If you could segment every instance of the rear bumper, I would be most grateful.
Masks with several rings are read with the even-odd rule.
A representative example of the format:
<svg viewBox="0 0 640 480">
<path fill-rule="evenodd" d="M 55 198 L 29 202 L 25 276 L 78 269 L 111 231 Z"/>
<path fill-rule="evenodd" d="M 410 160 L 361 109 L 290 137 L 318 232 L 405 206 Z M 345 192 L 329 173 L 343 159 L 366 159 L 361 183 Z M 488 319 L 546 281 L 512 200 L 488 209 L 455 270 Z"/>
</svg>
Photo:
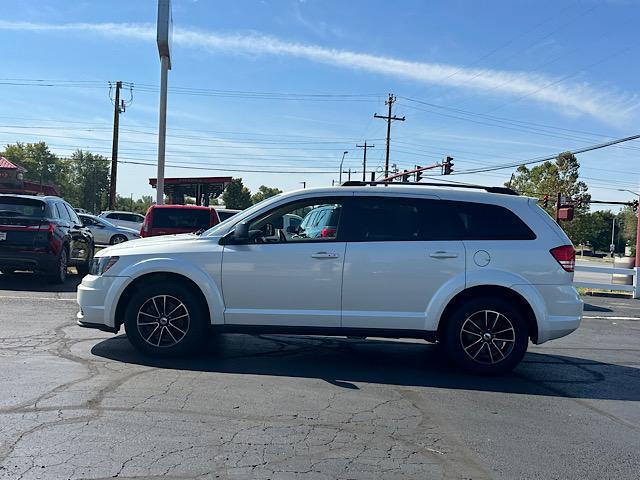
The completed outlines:
<svg viewBox="0 0 640 480">
<path fill-rule="evenodd" d="M 57 257 L 52 253 L 44 251 L 40 252 L 26 251 L 4 251 L 0 250 L 0 269 L 7 268 L 22 270 L 49 271 L 55 269 Z"/>
<path fill-rule="evenodd" d="M 544 319 L 539 319 L 538 324 L 538 338 L 536 344 L 540 344 L 547 341 L 563 337 L 571 333 L 577 329 L 581 323 L 583 312 L 583 302 L 576 290 L 573 286 L 569 285 L 556 286 L 548 285 L 537 285 L 536 287 L 540 292 L 545 300 L 547 313 Z"/>
</svg>

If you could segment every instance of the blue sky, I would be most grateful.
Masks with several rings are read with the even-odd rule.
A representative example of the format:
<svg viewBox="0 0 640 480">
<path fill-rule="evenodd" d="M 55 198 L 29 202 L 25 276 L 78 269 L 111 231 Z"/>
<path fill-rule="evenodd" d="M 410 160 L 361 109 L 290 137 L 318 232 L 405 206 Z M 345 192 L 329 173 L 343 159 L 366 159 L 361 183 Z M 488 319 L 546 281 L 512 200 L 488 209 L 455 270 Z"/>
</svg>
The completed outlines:
<svg viewBox="0 0 640 480">
<path fill-rule="evenodd" d="M 398 97 L 393 113 L 407 119 L 393 124 L 391 162 L 403 168 L 436 163 L 446 155 L 455 157 L 454 180 L 498 185 L 508 179 L 514 168 L 484 173 L 462 174 L 469 170 L 521 161 L 640 133 L 640 104 L 637 25 L 640 20 L 639 1 L 398 1 L 331 1 L 311 0 L 253 1 L 173 0 L 174 39 L 170 77 L 166 176 L 239 175 L 253 191 L 262 184 L 288 189 L 329 184 L 338 178 L 338 166 L 343 151 L 348 150 L 344 167 L 361 173 L 362 150 L 354 147 L 366 139 L 376 147 L 368 153 L 368 168 L 381 169 L 384 159 L 385 123 L 372 115 L 385 113 L 384 99 L 390 91 Z M 120 160 L 118 192 L 123 195 L 152 194 L 147 178 L 155 176 L 159 67 L 155 38 L 156 1 L 146 0 L 101 2 L 26 0 L 3 0 L 0 36 L 3 101 L 0 107 L 0 142 L 45 140 L 62 156 L 80 147 L 110 156 L 112 114 L 108 81 L 133 82 L 132 102 L 121 119 Z M 617 188 L 640 189 L 640 141 L 580 155 L 581 171 L 595 199 L 626 200 L 632 197 Z"/>
</svg>

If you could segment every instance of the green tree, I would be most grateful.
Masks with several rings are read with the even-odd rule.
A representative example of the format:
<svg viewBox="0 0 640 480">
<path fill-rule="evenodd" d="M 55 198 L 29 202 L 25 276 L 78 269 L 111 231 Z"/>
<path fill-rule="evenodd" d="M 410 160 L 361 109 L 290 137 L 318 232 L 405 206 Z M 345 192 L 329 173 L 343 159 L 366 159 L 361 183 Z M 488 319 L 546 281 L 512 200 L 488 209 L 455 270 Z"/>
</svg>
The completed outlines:
<svg viewBox="0 0 640 480">
<path fill-rule="evenodd" d="M 72 190 L 68 175 L 68 168 L 67 164 L 50 151 L 45 142 L 29 143 L 24 143 L 18 142 L 15 144 L 7 145 L 1 155 L 10 161 L 23 167 L 27 170 L 24 179 L 43 184 L 51 183 L 57 186 L 61 189 L 61 194 L 64 196 Z"/>
<path fill-rule="evenodd" d="M 506 185 L 524 195 L 541 198 L 545 195 L 549 195 L 549 203 L 546 209 L 553 217 L 555 210 L 556 196 L 558 192 L 567 198 L 574 200 L 583 200 L 582 206 L 576 209 L 578 214 L 585 213 L 589 210 L 588 203 L 589 197 L 587 184 L 579 180 L 579 163 L 574 155 L 568 151 L 557 156 L 555 161 L 547 161 L 530 169 L 525 166 L 518 167 L 515 175 Z"/>
<path fill-rule="evenodd" d="M 275 187 L 268 187 L 264 185 L 261 185 L 258 190 L 258 192 L 251 196 L 251 200 L 253 204 L 258 203 L 266 199 L 279 194 L 283 191 Z"/>
<path fill-rule="evenodd" d="M 81 207 L 93 212 L 99 212 L 106 207 L 106 202 L 109 186 L 109 171 L 110 161 L 104 156 L 81 150 L 76 150 L 68 160 L 70 183 L 76 188 L 73 197 L 67 199 L 75 205 Z"/>
<path fill-rule="evenodd" d="M 616 216 L 610 211 L 596 211 L 590 213 L 582 214 L 570 222 L 563 222 L 563 228 L 568 223 L 570 224 L 571 230 L 570 238 L 575 245 L 590 245 L 594 251 L 603 251 L 608 252 L 611 241 L 612 228 L 613 220 Z"/>
<path fill-rule="evenodd" d="M 560 223 L 563 229 L 575 244 L 588 242 L 594 244 L 588 236 L 595 234 L 593 229 L 588 228 L 587 219 L 581 219 L 588 213 L 590 196 L 587 185 L 579 179 L 579 162 L 571 152 L 564 152 L 556 157 L 555 161 L 547 161 L 530 169 L 525 166 L 519 166 L 512 180 L 506 184 L 521 194 L 542 199 L 547 194 L 549 199 L 547 206 L 541 205 L 551 216 L 555 216 L 556 196 L 559 191 L 565 198 L 576 202 L 581 201 L 581 205 L 576 205 L 573 221 Z"/>
<path fill-rule="evenodd" d="M 222 199 L 226 208 L 237 209 L 245 209 L 252 205 L 251 196 L 250 191 L 243 185 L 241 177 L 237 179 L 233 179 L 231 183 L 226 188 L 222 195 Z"/>
<path fill-rule="evenodd" d="M 637 231 L 637 224 L 638 220 L 637 213 L 630 207 L 626 206 L 618 213 L 617 217 L 620 229 L 620 235 L 621 249 L 626 245 L 632 245 L 632 254 L 635 254 L 635 250 Z"/>
</svg>

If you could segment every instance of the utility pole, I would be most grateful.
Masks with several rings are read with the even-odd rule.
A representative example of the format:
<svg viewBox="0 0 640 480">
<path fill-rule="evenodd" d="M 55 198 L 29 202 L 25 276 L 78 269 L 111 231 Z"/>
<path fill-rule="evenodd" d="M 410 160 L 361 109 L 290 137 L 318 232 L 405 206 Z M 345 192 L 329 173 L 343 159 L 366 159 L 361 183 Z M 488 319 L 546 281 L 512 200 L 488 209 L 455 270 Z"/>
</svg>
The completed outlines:
<svg viewBox="0 0 640 480">
<path fill-rule="evenodd" d="M 385 167 L 385 177 L 389 177 L 389 168 L 390 146 L 390 142 L 391 124 L 392 120 L 405 121 L 405 117 L 400 117 L 392 116 L 392 106 L 396 99 L 394 95 L 390 93 L 387 101 L 385 101 L 385 105 L 388 105 L 388 115 L 386 116 L 378 115 L 376 112 L 373 117 L 387 120 L 386 152 Z"/>
<path fill-rule="evenodd" d="M 122 87 L 122 82 L 117 80 L 115 88 L 114 111 L 113 133 L 111 163 L 108 210 L 113 210 L 115 207 L 117 170 L 118 141 L 119 129 L 119 114 L 121 113 L 120 98 L 120 91 Z"/>
<path fill-rule="evenodd" d="M 375 148 L 375 145 L 368 145 L 366 141 L 365 141 L 363 145 L 356 145 L 357 148 L 363 148 L 363 178 L 362 176 L 363 181 L 366 181 L 366 164 L 367 150 L 370 148 Z"/>
</svg>

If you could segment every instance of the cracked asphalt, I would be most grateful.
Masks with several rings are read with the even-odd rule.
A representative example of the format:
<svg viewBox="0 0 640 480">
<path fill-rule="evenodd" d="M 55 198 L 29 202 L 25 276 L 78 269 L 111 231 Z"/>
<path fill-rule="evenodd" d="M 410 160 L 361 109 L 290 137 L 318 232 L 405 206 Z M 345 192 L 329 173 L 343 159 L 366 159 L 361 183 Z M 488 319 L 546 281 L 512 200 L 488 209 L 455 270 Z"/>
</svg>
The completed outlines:
<svg viewBox="0 0 640 480">
<path fill-rule="evenodd" d="M 75 327 L 74 278 L 59 292 L 32 275 L 0 276 L 0 479 L 108 479 L 115 478 L 222 479 L 250 478 L 263 479 L 640 479 L 640 321 L 628 318 L 640 315 L 637 302 L 616 299 L 613 303 L 587 297 L 590 318 L 571 336 L 530 349 L 523 363 L 509 376 L 498 378 L 473 377 L 456 372 L 442 359 L 436 347 L 419 341 L 367 340 L 315 337 L 226 335 L 212 339 L 208 350 L 194 358 L 156 361 L 136 354 L 123 334 L 117 336 Z M 615 301 L 623 305 L 625 314 L 616 316 Z"/>
</svg>

